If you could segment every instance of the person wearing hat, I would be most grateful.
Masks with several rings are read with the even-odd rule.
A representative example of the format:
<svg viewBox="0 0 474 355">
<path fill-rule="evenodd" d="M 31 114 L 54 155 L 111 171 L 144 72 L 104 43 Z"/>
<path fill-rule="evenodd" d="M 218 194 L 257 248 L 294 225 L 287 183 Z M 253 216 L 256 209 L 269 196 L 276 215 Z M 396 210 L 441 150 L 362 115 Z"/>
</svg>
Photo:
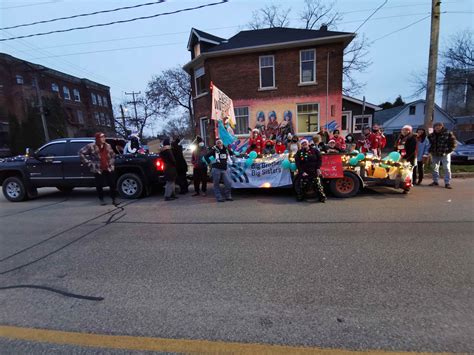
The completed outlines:
<svg viewBox="0 0 474 355">
<path fill-rule="evenodd" d="M 104 199 L 103 186 L 108 185 L 110 189 L 110 193 L 113 205 L 117 205 L 116 196 L 116 185 L 114 173 L 115 154 L 111 146 L 107 143 L 105 134 L 101 132 L 97 132 L 95 135 L 95 142 L 89 144 L 85 146 L 79 151 L 80 159 L 83 164 L 88 165 L 95 178 L 96 189 L 99 199 L 101 205 L 106 205 Z"/>
<path fill-rule="evenodd" d="M 207 190 L 207 178 L 208 180 L 207 171 L 207 164 L 202 159 L 207 155 L 208 151 L 201 137 L 197 136 L 195 140 L 197 144 L 196 148 L 192 154 L 191 162 L 193 166 L 193 180 L 195 193 L 191 196 L 200 196 L 198 195 L 206 196 Z"/>
<path fill-rule="evenodd" d="M 374 124 L 372 127 L 372 131 L 376 136 L 378 141 L 378 145 L 377 152 L 378 157 L 381 157 L 382 151 L 385 147 L 387 142 L 386 136 L 384 135 L 383 130 L 378 124 Z"/>
<path fill-rule="evenodd" d="M 124 148 L 123 154 L 133 154 L 137 153 L 140 148 L 140 142 L 139 138 L 138 133 L 133 133 L 128 137 L 129 139 Z"/>
<path fill-rule="evenodd" d="M 453 188 L 450 183 L 451 177 L 451 155 L 456 147 L 456 139 L 453 133 L 446 129 L 443 123 L 438 122 L 433 125 L 433 133 L 429 134 L 428 139 L 430 143 L 429 151 L 432 157 L 433 171 L 432 175 L 433 181 L 429 186 L 438 186 L 439 172 L 439 167 L 442 162 L 445 173 L 444 180 L 445 184 L 445 188 L 449 189 Z"/>
<path fill-rule="evenodd" d="M 310 148 L 309 143 L 307 139 L 303 139 L 300 143 L 301 147 L 295 155 L 295 161 L 298 172 L 295 178 L 294 184 L 297 197 L 297 201 L 303 201 L 305 192 L 309 188 L 311 188 L 317 192 L 319 201 L 324 203 L 326 200 L 326 196 L 320 179 L 321 173 L 320 169 L 322 161 L 319 150 Z"/>
<path fill-rule="evenodd" d="M 264 154 L 262 155 L 271 155 L 275 154 L 275 150 L 273 142 L 271 139 L 269 139 L 265 142 L 265 146 L 262 153 Z"/>
<path fill-rule="evenodd" d="M 276 138 L 275 150 L 276 154 L 283 154 L 286 150 L 286 145 L 283 143 L 281 138 L 279 137 Z"/>
<path fill-rule="evenodd" d="M 264 147 L 264 140 L 260 132 L 257 128 L 256 128 L 252 130 L 251 136 L 248 141 L 248 147 L 246 152 L 247 154 L 251 152 L 251 151 L 255 151 L 258 155 L 261 155 Z"/>
<path fill-rule="evenodd" d="M 211 173 L 213 184 L 215 197 L 218 202 L 233 201 L 231 194 L 232 181 L 229 175 L 228 168 L 228 160 L 235 154 L 230 150 L 224 146 L 222 140 L 217 139 L 215 146 L 211 148 L 209 153 L 205 156 L 205 160 L 210 163 L 212 168 Z M 225 200 L 222 194 L 220 188 L 220 181 L 222 180 L 224 184 L 224 192 Z"/>
<path fill-rule="evenodd" d="M 380 137 L 373 133 L 368 125 L 367 125 L 363 127 L 363 137 L 357 141 L 357 145 L 362 153 L 373 153 L 374 156 L 379 157 L 380 139 Z"/>
<path fill-rule="evenodd" d="M 164 163 L 164 177 L 166 182 L 165 187 L 165 191 L 164 195 L 165 201 L 170 201 L 176 199 L 175 192 L 175 182 L 177 174 L 176 161 L 172 151 L 169 138 L 165 138 L 163 141 L 163 145 L 160 152 L 160 156 Z"/>
<path fill-rule="evenodd" d="M 424 127 L 418 127 L 416 136 L 417 142 L 417 166 L 413 170 L 413 184 L 420 185 L 423 179 L 424 175 L 424 163 L 428 160 L 430 144 L 426 134 L 426 131 Z"/>
<path fill-rule="evenodd" d="M 403 126 L 399 137 L 396 142 L 394 149 L 401 154 L 401 158 L 409 162 L 414 167 L 416 164 L 416 149 L 417 145 L 416 138 L 412 132 L 412 126 L 408 125 Z"/>
<path fill-rule="evenodd" d="M 333 136 L 330 140 L 330 141 L 333 140 L 335 141 L 335 146 L 338 150 L 339 152 L 347 150 L 346 149 L 346 145 L 344 137 L 341 134 L 340 136 L 340 131 L 339 129 L 335 129 L 333 132 Z"/>
<path fill-rule="evenodd" d="M 342 151 L 337 147 L 336 142 L 334 139 L 330 139 L 328 143 L 323 149 L 324 152 L 327 153 L 339 153 Z"/>
</svg>

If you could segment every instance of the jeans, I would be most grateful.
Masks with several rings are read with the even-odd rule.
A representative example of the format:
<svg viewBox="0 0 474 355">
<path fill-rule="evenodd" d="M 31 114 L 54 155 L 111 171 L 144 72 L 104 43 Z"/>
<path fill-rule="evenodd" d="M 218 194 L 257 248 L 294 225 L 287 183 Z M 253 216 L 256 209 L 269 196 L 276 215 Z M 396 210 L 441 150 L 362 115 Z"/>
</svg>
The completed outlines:
<svg viewBox="0 0 474 355">
<path fill-rule="evenodd" d="M 433 155 L 432 158 L 432 162 L 433 170 L 432 174 L 433 178 L 433 182 L 438 182 L 439 176 L 439 171 L 440 163 L 442 163 L 445 174 L 444 178 L 445 184 L 449 184 L 451 179 L 451 153 L 443 156 L 437 156 Z"/>
<path fill-rule="evenodd" d="M 113 200 L 116 196 L 116 189 L 115 176 L 113 172 L 105 171 L 104 170 L 101 174 L 97 173 L 94 174 L 96 186 L 96 190 L 99 198 L 101 200 L 103 200 L 104 196 L 103 189 L 104 186 L 108 185 L 110 189 L 110 195 Z"/>
<path fill-rule="evenodd" d="M 221 200 L 222 199 L 222 195 L 220 189 L 220 182 L 221 178 L 222 178 L 224 185 L 224 190 L 225 198 L 231 198 L 231 188 L 232 182 L 230 178 L 229 174 L 227 170 L 218 169 L 213 167 L 211 173 L 212 177 L 215 196 L 217 200 Z"/>
<path fill-rule="evenodd" d="M 164 196 L 165 198 L 169 198 L 175 195 L 175 181 L 173 180 L 171 181 L 166 181 L 165 187 L 165 191 Z"/>
</svg>

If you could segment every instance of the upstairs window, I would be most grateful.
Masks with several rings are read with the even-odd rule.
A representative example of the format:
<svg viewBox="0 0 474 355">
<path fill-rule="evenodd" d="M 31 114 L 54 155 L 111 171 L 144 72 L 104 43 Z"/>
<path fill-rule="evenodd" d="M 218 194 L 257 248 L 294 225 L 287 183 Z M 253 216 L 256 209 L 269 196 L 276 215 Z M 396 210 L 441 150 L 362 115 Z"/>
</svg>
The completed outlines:
<svg viewBox="0 0 474 355">
<path fill-rule="evenodd" d="M 58 84 L 54 83 L 52 83 L 51 86 L 51 90 L 54 92 L 59 93 L 59 88 Z"/>
<path fill-rule="evenodd" d="M 415 115 L 416 113 L 416 107 L 415 105 L 411 105 L 409 108 L 409 115 Z"/>
<path fill-rule="evenodd" d="M 84 124 L 84 116 L 82 111 L 80 110 L 78 110 L 77 113 L 77 122 L 80 124 Z"/>
<path fill-rule="evenodd" d="M 315 76 L 316 69 L 316 65 L 315 61 L 316 53 L 315 49 L 308 50 L 304 50 L 300 51 L 300 83 L 314 83 L 316 80 Z"/>
<path fill-rule="evenodd" d="M 103 98 L 99 95 L 97 95 L 97 101 L 99 106 L 103 106 L 102 99 Z"/>
<path fill-rule="evenodd" d="M 74 89 L 73 92 L 74 97 L 74 101 L 80 102 L 81 101 L 80 98 L 80 94 L 78 89 Z"/>
<path fill-rule="evenodd" d="M 93 105 L 97 105 L 97 96 L 93 93 L 91 93 L 91 97 L 92 103 Z"/>
<path fill-rule="evenodd" d="M 69 100 L 71 99 L 70 94 L 70 93 L 69 89 L 65 86 L 63 86 L 63 93 L 64 99 Z"/>
<path fill-rule="evenodd" d="M 196 71 L 194 72 L 195 76 L 195 82 L 196 96 L 197 96 L 206 92 L 206 89 L 204 81 L 205 71 L 204 67 L 203 66 L 194 70 Z"/>
<path fill-rule="evenodd" d="M 240 107 L 234 109 L 235 116 L 236 120 L 236 126 L 234 132 L 236 134 L 248 134 L 249 122 L 249 112 L 248 107 Z"/>
<path fill-rule="evenodd" d="M 103 105 L 103 106 L 108 107 L 108 101 L 106 97 L 102 97 Z"/>
<path fill-rule="evenodd" d="M 94 116 L 95 122 L 96 125 L 100 125 L 100 117 L 99 112 L 94 112 Z"/>
<path fill-rule="evenodd" d="M 275 79 L 274 56 L 272 55 L 270 56 L 261 56 L 259 59 L 260 63 L 259 67 L 260 71 L 260 88 L 275 88 Z"/>
<path fill-rule="evenodd" d="M 16 83 L 22 85 L 20 84 L 24 84 L 24 80 L 22 75 L 16 75 Z"/>
</svg>

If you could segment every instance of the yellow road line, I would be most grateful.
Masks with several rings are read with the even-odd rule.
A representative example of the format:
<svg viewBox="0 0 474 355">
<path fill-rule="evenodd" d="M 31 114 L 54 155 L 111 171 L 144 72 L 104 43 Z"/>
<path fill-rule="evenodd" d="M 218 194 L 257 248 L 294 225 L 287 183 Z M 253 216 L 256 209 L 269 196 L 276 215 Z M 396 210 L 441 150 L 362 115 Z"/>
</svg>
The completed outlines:
<svg viewBox="0 0 474 355">
<path fill-rule="evenodd" d="M 114 335 L 90 334 L 86 333 L 61 331 L 42 329 L 25 328 L 12 326 L 0 326 L 0 337 L 17 340 L 22 340 L 36 342 L 69 345 L 100 348 L 129 350 L 146 351 L 173 352 L 180 353 L 218 353 L 247 354 L 315 354 L 340 355 L 371 354 L 381 353 L 393 355 L 398 354 L 429 354 L 427 353 L 399 352 L 377 351 L 356 351 L 307 347 L 300 347 L 277 345 L 245 343 L 199 340 L 172 339 L 145 337 Z"/>
</svg>

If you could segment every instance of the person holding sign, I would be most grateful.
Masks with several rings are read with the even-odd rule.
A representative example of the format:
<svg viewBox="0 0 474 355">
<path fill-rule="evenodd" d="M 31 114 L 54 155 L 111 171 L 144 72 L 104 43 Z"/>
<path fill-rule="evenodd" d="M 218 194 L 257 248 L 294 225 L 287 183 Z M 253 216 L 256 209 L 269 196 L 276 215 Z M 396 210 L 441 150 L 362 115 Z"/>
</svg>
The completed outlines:
<svg viewBox="0 0 474 355">
<path fill-rule="evenodd" d="M 308 140 L 304 139 L 300 141 L 301 147 L 295 155 L 295 161 L 298 171 L 297 175 L 296 175 L 294 184 L 297 197 L 297 201 L 303 201 L 305 192 L 311 189 L 316 191 L 320 202 L 326 202 L 326 196 L 320 179 L 321 173 L 320 169 L 322 161 L 320 152 L 318 150 L 310 148 Z"/>
<path fill-rule="evenodd" d="M 231 194 L 231 188 L 232 182 L 228 170 L 228 165 L 227 163 L 229 158 L 235 154 L 226 147 L 223 144 L 222 140 L 218 139 L 215 146 L 211 148 L 209 153 L 205 156 L 205 160 L 210 163 L 212 168 L 211 173 L 216 200 L 219 202 L 229 201 L 233 201 Z M 222 194 L 220 188 L 220 184 L 221 178 L 224 184 L 224 192 L 225 200 Z"/>
</svg>

